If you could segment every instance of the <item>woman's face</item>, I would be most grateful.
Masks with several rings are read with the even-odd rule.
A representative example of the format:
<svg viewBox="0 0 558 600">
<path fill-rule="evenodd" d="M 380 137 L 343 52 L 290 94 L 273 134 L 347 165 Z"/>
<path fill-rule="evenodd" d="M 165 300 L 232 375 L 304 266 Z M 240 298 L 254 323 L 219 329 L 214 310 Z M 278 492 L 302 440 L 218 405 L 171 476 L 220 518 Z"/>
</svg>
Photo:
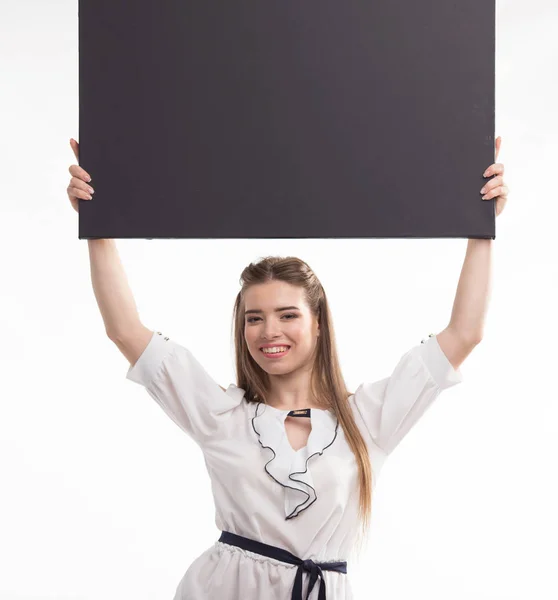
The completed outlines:
<svg viewBox="0 0 558 600">
<path fill-rule="evenodd" d="M 273 281 L 264 284 L 252 285 L 245 293 L 245 307 L 244 324 L 245 338 L 250 354 L 262 369 L 271 374 L 284 374 L 306 365 L 311 364 L 319 330 L 319 326 L 304 299 L 304 289 L 281 281 Z M 290 346 L 285 354 L 264 354 L 261 349 L 263 345 L 282 346 Z"/>
</svg>

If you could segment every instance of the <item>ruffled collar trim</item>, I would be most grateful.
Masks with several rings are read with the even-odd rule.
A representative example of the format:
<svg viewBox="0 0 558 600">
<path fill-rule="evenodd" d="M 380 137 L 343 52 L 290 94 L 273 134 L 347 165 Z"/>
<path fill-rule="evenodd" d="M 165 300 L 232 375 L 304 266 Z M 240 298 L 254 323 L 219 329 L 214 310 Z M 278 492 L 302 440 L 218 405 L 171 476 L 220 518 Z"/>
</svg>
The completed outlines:
<svg viewBox="0 0 558 600">
<path fill-rule="evenodd" d="M 284 422 L 290 410 L 286 409 L 282 410 L 260 402 L 254 402 L 252 426 L 262 448 L 271 450 L 273 455 L 264 467 L 267 473 L 280 485 L 284 488 L 284 504 L 286 519 L 294 518 L 313 504 L 318 499 L 314 486 L 309 461 L 314 457 L 321 456 L 326 448 L 332 445 L 337 436 L 338 420 L 332 411 L 323 409 L 310 408 L 310 416 L 312 427 L 306 445 L 298 450 L 293 449 L 288 439 Z"/>
</svg>

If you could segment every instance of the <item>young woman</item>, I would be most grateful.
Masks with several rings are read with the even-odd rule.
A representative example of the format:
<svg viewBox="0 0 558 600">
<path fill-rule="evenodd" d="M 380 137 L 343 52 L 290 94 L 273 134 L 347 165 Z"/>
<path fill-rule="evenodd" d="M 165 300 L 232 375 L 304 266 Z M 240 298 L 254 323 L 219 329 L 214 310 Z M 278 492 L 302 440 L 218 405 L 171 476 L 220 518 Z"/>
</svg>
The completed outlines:
<svg viewBox="0 0 558 600">
<path fill-rule="evenodd" d="M 347 390 L 340 368 L 331 314 L 324 289 L 310 267 L 300 259 L 268 257 L 244 269 L 233 312 L 237 383 L 223 388 L 216 383 L 186 346 L 142 325 L 113 240 L 88 240 L 94 291 L 109 336 L 130 362 L 127 378 L 143 386 L 166 414 L 201 446 L 212 483 L 220 538 L 191 564 L 176 589 L 175 600 L 349 600 L 353 597 L 347 574 L 347 561 L 369 527 L 372 492 L 384 461 L 442 391 L 463 380 L 459 367 L 481 339 L 488 300 L 492 240 L 470 239 L 449 325 L 437 335 L 431 335 L 404 353 L 388 378 L 361 384 L 353 394 Z M 497 175 L 485 185 L 483 199 L 497 199 L 496 214 L 502 211 L 509 191 L 503 181 L 503 164 L 492 164 L 484 176 Z M 79 165 L 72 165 L 68 196 L 77 211 L 79 199 L 91 199 L 90 177 Z M 78 162 L 78 143 L 70 141 Z M 501 142 L 499 137 L 496 143 L 496 160 Z"/>
</svg>

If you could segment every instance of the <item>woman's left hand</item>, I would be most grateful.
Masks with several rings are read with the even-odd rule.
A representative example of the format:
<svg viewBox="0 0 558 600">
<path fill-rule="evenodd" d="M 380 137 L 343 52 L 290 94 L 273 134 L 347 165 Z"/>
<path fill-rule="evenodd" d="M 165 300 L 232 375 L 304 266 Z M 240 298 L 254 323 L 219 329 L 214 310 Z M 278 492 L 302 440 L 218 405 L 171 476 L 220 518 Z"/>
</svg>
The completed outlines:
<svg viewBox="0 0 558 600">
<path fill-rule="evenodd" d="M 485 184 L 480 193 L 484 194 L 481 199 L 485 200 L 496 199 L 496 203 L 495 212 L 497 217 L 501 213 L 504 208 L 507 201 L 509 190 L 503 179 L 504 171 L 504 164 L 496 162 L 489 167 L 482 176 L 489 177 L 493 175 L 498 175 Z M 501 135 L 496 140 L 495 144 L 496 148 L 495 159 L 497 162 L 501 144 Z"/>
</svg>

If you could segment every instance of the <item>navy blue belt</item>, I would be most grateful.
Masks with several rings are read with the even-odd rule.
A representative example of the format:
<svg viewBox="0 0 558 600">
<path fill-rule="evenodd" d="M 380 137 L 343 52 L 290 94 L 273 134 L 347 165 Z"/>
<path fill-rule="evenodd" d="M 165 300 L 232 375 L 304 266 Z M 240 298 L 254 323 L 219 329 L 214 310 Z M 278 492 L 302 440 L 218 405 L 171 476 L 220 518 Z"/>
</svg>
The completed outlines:
<svg viewBox="0 0 558 600">
<path fill-rule="evenodd" d="M 286 550 L 241 536 L 227 531 L 222 531 L 219 541 L 231 545 L 293 565 L 298 565 L 291 600 L 303 600 L 302 593 L 302 582 L 303 572 L 306 571 L 310 573 L 310 579 L 306 596 L 306 600 L 308 599 L 316 581 L 320 578 L 319 587 L 319 600 L 326 600 L 326 595 L 325 580 L 323 576 L 322 570 L 328 570 L 343 573 L 347 573 L 347 561 L 316 563 L 310 559 L 302 560 Z"/>
</svg>

